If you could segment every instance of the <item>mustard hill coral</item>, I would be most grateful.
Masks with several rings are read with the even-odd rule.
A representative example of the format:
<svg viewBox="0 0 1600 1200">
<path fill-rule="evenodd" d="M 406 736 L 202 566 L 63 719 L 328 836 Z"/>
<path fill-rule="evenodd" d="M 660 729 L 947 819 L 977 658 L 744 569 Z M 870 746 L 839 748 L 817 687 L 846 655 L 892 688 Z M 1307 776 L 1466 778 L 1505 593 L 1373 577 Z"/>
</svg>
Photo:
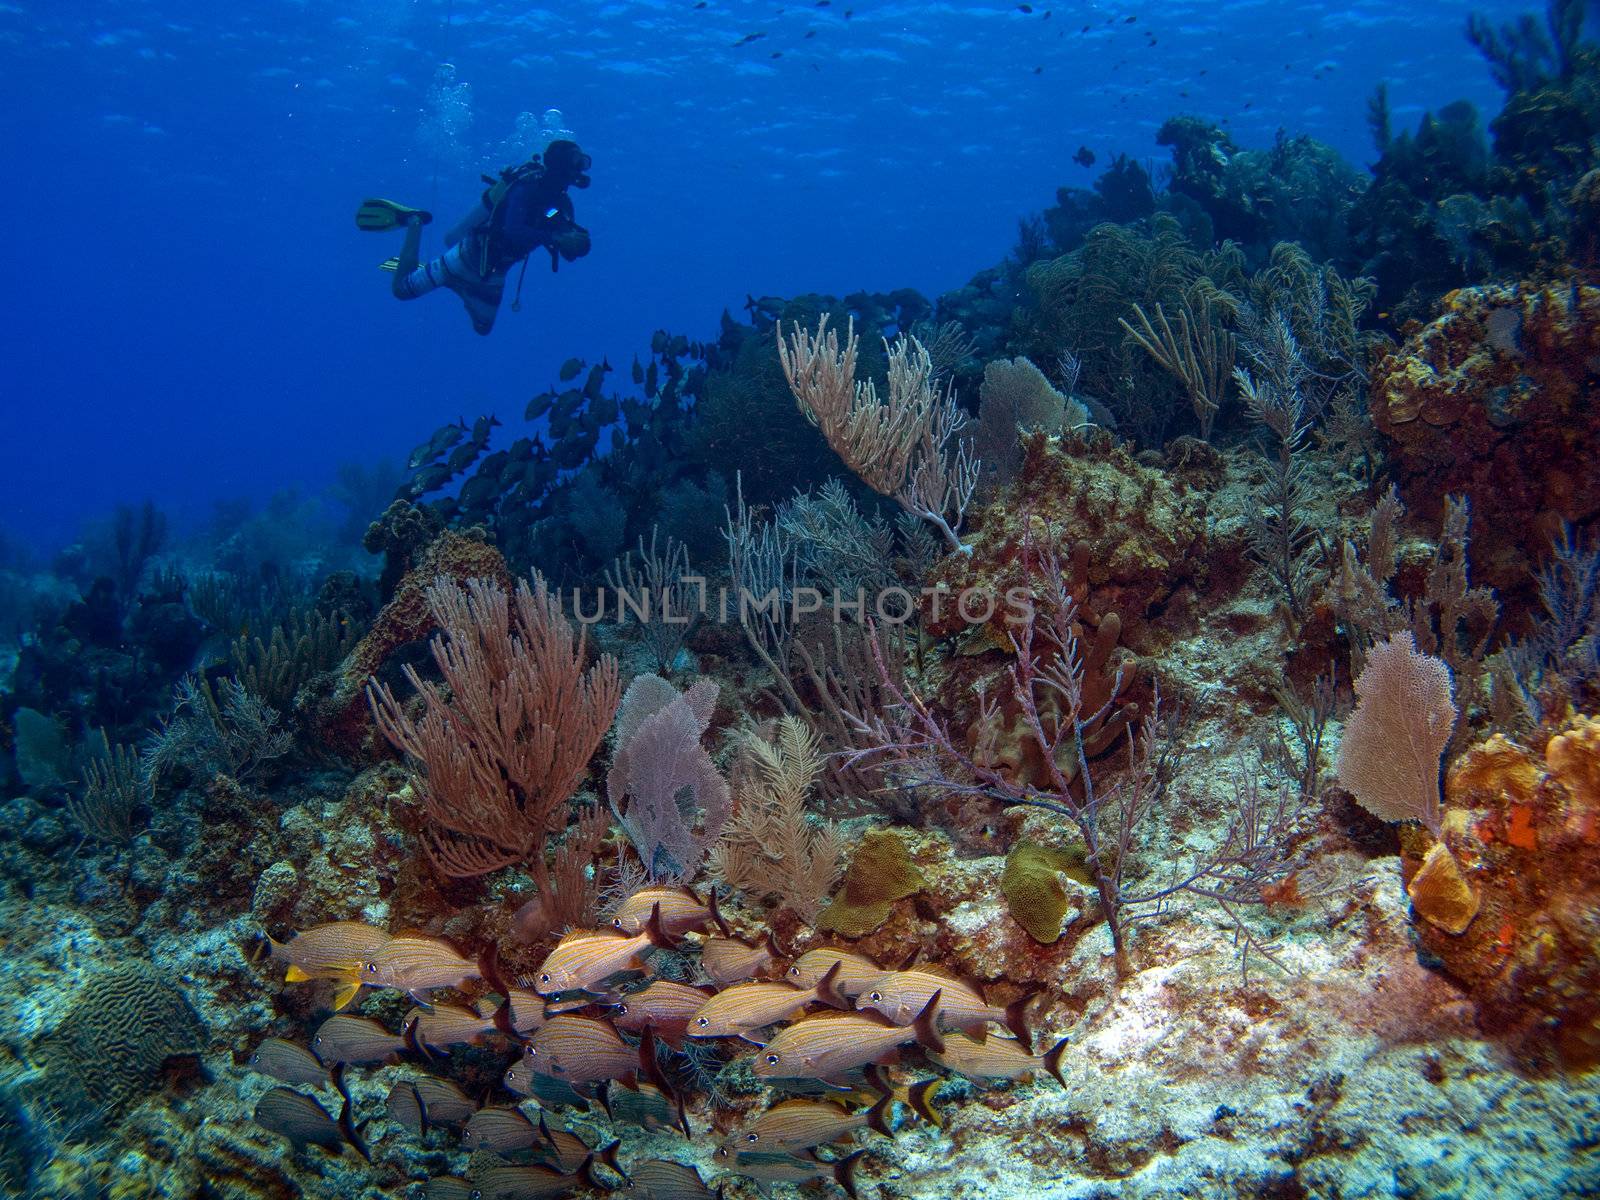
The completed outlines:
<svg viewBox="0 0 1600 1200">
<path fill-rule="evenodd" d="M 860 937 L 877 929 L 888 917 L 894 902 L 917 893 L 927 884 L 924 874 L 911 860 L 907 843 L 895 830 L 875 829 L 863 836 L 845 873 L 843 885 L 818 918 L 817 928 L 837 932 L 848 937 Z"/>
<path fill-rule="evenodd" d="M 1592 469 L 1592 448 L 1600 434 L 1600 410 L 1592 401 L 1600 379 L 1600 288 L 1575 281 L 1462 288 L 1446 296 L 1441 316 L 1377 359 L 1372 369 L 1371 413 L 1386 441 L 1408 508 L 1430 520 L 1437 519 L 1445 495 L 1466 495 L 1472 504 L 1474 569 L 1481 580 L 1501 590 L 1526 587 L 1531 574 L 1528 555 L 1541 541 L 1529 532 L 1555 533 L 1561 521 L 1583 523 L 1600 513 L 1600 477 Z"/>
<path fill-rule="evenodd" d="M 1453 764 L 1446 781 L 1446 810 L 1438 843 L 1415 827 L 1402 834 L 1404 878 L 1423 919 L 1414 926 L 1422 948 L 1475 997 L 1484 1029 L 1511 1037 L 1535 1054 L 1580 1067 L 1600 1063 L 1600 787 L 1600 718 L 1579 716 L 1548 741 L 1543 756 L 1498 734 L 1471 749 Z M 1444 857 L 1458 864 L 1460 880 L 1452 880 Z M 1479 901 L 1474 913 L 1469 894 Z"/>
</svg>

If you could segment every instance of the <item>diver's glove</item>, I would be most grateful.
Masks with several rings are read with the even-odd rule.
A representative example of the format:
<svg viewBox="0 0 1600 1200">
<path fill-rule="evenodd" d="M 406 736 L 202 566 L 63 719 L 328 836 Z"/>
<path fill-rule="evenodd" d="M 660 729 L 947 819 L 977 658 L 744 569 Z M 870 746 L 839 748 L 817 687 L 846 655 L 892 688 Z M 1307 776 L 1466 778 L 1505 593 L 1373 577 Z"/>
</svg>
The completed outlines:
<svg viewBox="0 0 1600 1200">
<path fill-rule="evenodd" d="M 591 240 L 589 232 L 584 228 L 574 223 L 555 231 L 550 235 L 548 244 L 553 271 L 557 269 L 560 258 L 570 262 L 587 255 L 591 248 Z"/>
</svg>

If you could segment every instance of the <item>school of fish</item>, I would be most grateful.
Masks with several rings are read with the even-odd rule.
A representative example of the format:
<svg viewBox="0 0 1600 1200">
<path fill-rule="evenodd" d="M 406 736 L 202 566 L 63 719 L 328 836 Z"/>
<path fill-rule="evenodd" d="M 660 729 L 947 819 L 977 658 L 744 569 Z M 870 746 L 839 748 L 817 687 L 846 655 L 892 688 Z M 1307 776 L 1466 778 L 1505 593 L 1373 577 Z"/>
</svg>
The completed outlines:
<svg viewBox="0 0 1600 1200">
<path fill-rule="evenodd" d="M 606 929 L 575 929 L 562 938 L 527 981 L 504 979 L 494 950 L 475 960 L 442 938 L 413 933 L 391 934 L 358 922 L 336 921 L 266 945 L 271 959 L 286 964 L 286 982 L 331 982 L 333 1011 L 312 1034 L 310 1047 L 269 1037 L 250 1055 L 250 1068 L 279 1082 L 258 1102 L 254 1120 L 294 1146 L 371 1157 L 343 1075 L 347 1069 L 408 1064 L 386 1094 L 385 1116 L 418 1138 L 443 1128 L 474 1156 L 470 1179 L 439 1177 L 426 1181 L 428 1200 L 534 1200 L 586 1190 L 626 1190 L 647 1200 L 712 1200 L 723 1176 L 750 1178 L 764 1194 L 771 1183 L 833 1182 L 855 1200 L 857 1165 L 868 1147 L 850 1148 L 862 1133 L 893 1138 L 902 1121 L 940 1124 L 935 1100 L 944 1075 L 891 1083 L 884 1066 L 921 1064 L 976 1081 L 1022 1080 L 1046 1071 L 1065 1086 L 1060 1063 L 1067 1039 L 1036 1055 L 1024 1018 L 1031 994 L 1007 1006 L 990 1005 L 976 985 L 924 964 L 890 969 L 844 947 L 811 948 L 785 967 L 770 935 L 757 940 L 737 937 L 716 906 L 685 888 L 652 885 L 625 898 Z M 622 1164 L 619 1137 L 595 1138 L 593 1122 L 697 1135 L 688 1112 L 697 1051 L 751 1055 L 754 1076 L 789 1092 L 716 1141 L 712 1157 L 722 1174 L 708 1182 L 693 1164 L 658 1158 Z M 458 1047 L 503 1044 L 518 1054 L 500 1077 L 506 1100 L 473 1099 L 453 1080 L 430 1071 Z M 396 1034 L 372 1018 L 345 1012 L 364 990 L 401 992 L 415 1001 Z M 690 962 L 708 982 L 651 978 L 655 951 L 675 955 L 673 975 Z M 332 1089 L 339 1098 L 337 1114 L 328 1109 L 304 1088 Z M 576 1129 L 555 1115 L 564 1111 L 584 1116 Z M 434 992 L 454 990 L 461 1000 L 433 1002 Z M 466 985 L 482 985 L 475 999 L 461 995 Z"/>
</svg>

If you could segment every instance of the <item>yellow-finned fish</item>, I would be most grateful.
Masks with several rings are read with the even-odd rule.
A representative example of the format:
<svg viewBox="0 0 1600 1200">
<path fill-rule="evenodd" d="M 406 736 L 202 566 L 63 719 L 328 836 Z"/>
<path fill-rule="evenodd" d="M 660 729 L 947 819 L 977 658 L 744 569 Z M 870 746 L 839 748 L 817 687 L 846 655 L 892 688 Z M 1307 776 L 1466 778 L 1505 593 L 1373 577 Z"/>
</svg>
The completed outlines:
<svg viewBox="0 0 1600 1200">
<path fill-rule="evenodd" d="M 991 1022 L 1004 1025 L 1031 1052 L 1031 1036 L 1025 1024 L 1025 1009 L 1034 997 L 1032 993 L 1005 1007 L 989 1005 L 979 991 L 969 984 L 928 968 L 914 968 L 884 973 L 874 980 L 856 998 L 857 1009 L 876 1011 L 897 1025 L 908 1025 L 935 992 L 943 992 L 939 1012 L 941 1028 L 977 1032 Z"/>
<path fill-rule="evenodd" d="M 945 1038 L 945 1046 L 938 1050 L 930 1050 L 929 1057 L 940 1066 L 967 1077 L 1016 1080 L 1036 1073 L 1042 1069 L 1049 1072 L 1063 1087 L 1067 1086 L 1060 1064 L 1069 1039 L 1063 1038 L 1044 1054 L 1032 1055 L 1020 1041 L 991 1035 L 980 1042 L 960 1032 Z"/>
<path fill-rule="evenodd" d="M 675 944 L 662 930 L 659 903 L 653 907 L 644 929 L 632 935 L 609 930 L 575 930 L 565 935 L 540 966 L 535 977 L 535 990 L 543 997 L 575 990 L 591 991 L 602 981 L 624 971 L 645 969 L 643 953 L 652 948 L 670 948 Z"/>
<path fill-rule="evenodd" d="M 700 964 L 710 979 L 719 987 L 757 977 L 769 971 L 779 957 L 769 936 L 758 942 L 748 942 L 739 938 L 723 936 L 708 937 L 702 945 Z"/>
<path fill-rule="evenodd" d="M 885 1059 L 902 1044 L 913 1041 L 937 1052 L 945 1043 L 937 1027 L 940 994 L 936 992 L 909 1028 L 896 1026 L 880 1017 L 863 1013 L 822 1014 L 804 1019 L 779 1030 L 776 1036 L 754 1057 L 753 1073 L 762 1078 L 813 1078 L 840 1084 L 846 1072 Z"/>
<path fill-rule="evenodd" d="M 392 988 L 408 993 L 414 1000 L 425 1000 L 431 991 L 442 988 L 457 987 L 463 982 L 481 978 L 477 962 L 462 955 L 451 945 L 442 939 L 416 934 L 403 934 L 392 937 L 365 960 L 361 968 L 361 981 L 366 986 L 377 988 Z"/>
<path fill-rule="evenodd" d="M 813 987 L 801 989 L 786 982 L 741 982 L 715 994 L 698 1009 L 688 1025 L 688 1036 L 699 1038 L 720 1037 L 739 1037 L 764 1044 L 750 1034 L 788 1019 L 812 1003 L 821 1002 L 837 1009 L 849 1009 L 849 1002 L 835 990 L 835 982 L 843 964 L 836 963 Z"/>
<path fill-rule="evenodd" d="M 654 907 L 660 906 L 662 930 L 669 936 L 677 938 L 688 932 L 702 930 L 713 921 L 713 908 L 704 903 L 687 888 L 658 885 L 649 885 L 627 897 L 612 918 L 612 928 L 628 934 L 636 934 L 644 929 Z"/>
<path fill-rule="evenodd" d="M 655 1029 L 659 1037 L 675 1046 L 680 1045 L 690 1021 L 712 994 L 709 989 L 669 980 L 657 980 L 644 989 L 626 995 L 614 1005 L 613 1020 L 618 1029 L 640 1033 L 646 1026 Z"/>
<path fill-rule="evenodd" d="M 297 934 L 282 944 L 268 937 L 270 959 L 287 963 L 286 982 L 302 982 L 315 979 L 340 979 L 358 971 L 392 936 L 387 932 L 361 922 L 339 921 L 315 927 Z"/>
<path fill-rule="evenodd" d="M 346 1014 L 337 1014 L 326 1019 L 313 1035 L 312 1050 L 323 1063 L 367 1064 L 384 1061 L 398 1054 L 405 1046 L 404 1039 L 389 1032 L 375 1020 Z"/>
<path fill-rule="evenodd" d="M 837 963 L 840 967 L 834 986 L 841 995 L 854 997 L 864 990 L 870 982 L 884 974 L 883 968 L 865 956 L 834 947 L 823 947 L 804 952 L 788 970 L 785 977 L 798 987 L 811 987 Z"/>
</svg>

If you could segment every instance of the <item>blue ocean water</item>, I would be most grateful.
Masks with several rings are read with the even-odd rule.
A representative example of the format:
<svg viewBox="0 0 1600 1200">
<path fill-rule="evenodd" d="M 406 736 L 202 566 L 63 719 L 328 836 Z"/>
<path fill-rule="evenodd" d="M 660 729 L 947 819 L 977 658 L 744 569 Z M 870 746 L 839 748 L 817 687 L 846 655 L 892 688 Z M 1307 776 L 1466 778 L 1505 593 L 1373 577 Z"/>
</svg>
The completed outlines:
<svg viewBox="0 0 1600 1200">
<path fill-rule="evenodd" d="M 625 363 L 657 327 L 705 338 L 750 295 L 915 287 L 932 297 L 1003 257 L 1022 215 L 1051 203 L 1057 185 L 1087 186 L 1115 153 L 1164 162 L 1153 132 L 1175 111 L 1217 119 L 1243 146 L 1268 146 L 1278 130 L 1322 138 L 1357 165 L 1370 160 L 1364 100 L 1380 79 L 1389 83 L 1397 129 L 1459 97 L 1493 112 L 1500 94 L 1461 29 L 1469 8 L 1503 20 L 1523 7 L 1512 0 L 1359 0 L 1355 3 L 1168 3 L 616 2 L 536 6 L 466 0 L 218 3 L 207 0 L 0 3 L 0 141 L 11 169 L 0 202 L 10 243 L 0 395 L 6 430 L 0 525 L 8 539 L 49 550 L 116 503 L 149 497 L 181 519 L 200 520 L 215 500 L 323 487 L 341 462 L 396 459 L 438 422 L 491 410 L 513 418 L 570 354 Z M 538 114 L 557 107 L 594 161 L 594 187 L 575 198 L 595 251 L 553 277 L 536 261 L 517 312 L 482 340 L 446 294 L 399 306 L 375 266 L 400 240 L 357 233 L 350 215 L 363 195 L 385 195 L 436 210 L 443 226 L 475 201 L 479 175 L 527 156 Z M 1072 162 L 1080 145 L 1096 153 L 1093 169 Z"/>
</svg>

